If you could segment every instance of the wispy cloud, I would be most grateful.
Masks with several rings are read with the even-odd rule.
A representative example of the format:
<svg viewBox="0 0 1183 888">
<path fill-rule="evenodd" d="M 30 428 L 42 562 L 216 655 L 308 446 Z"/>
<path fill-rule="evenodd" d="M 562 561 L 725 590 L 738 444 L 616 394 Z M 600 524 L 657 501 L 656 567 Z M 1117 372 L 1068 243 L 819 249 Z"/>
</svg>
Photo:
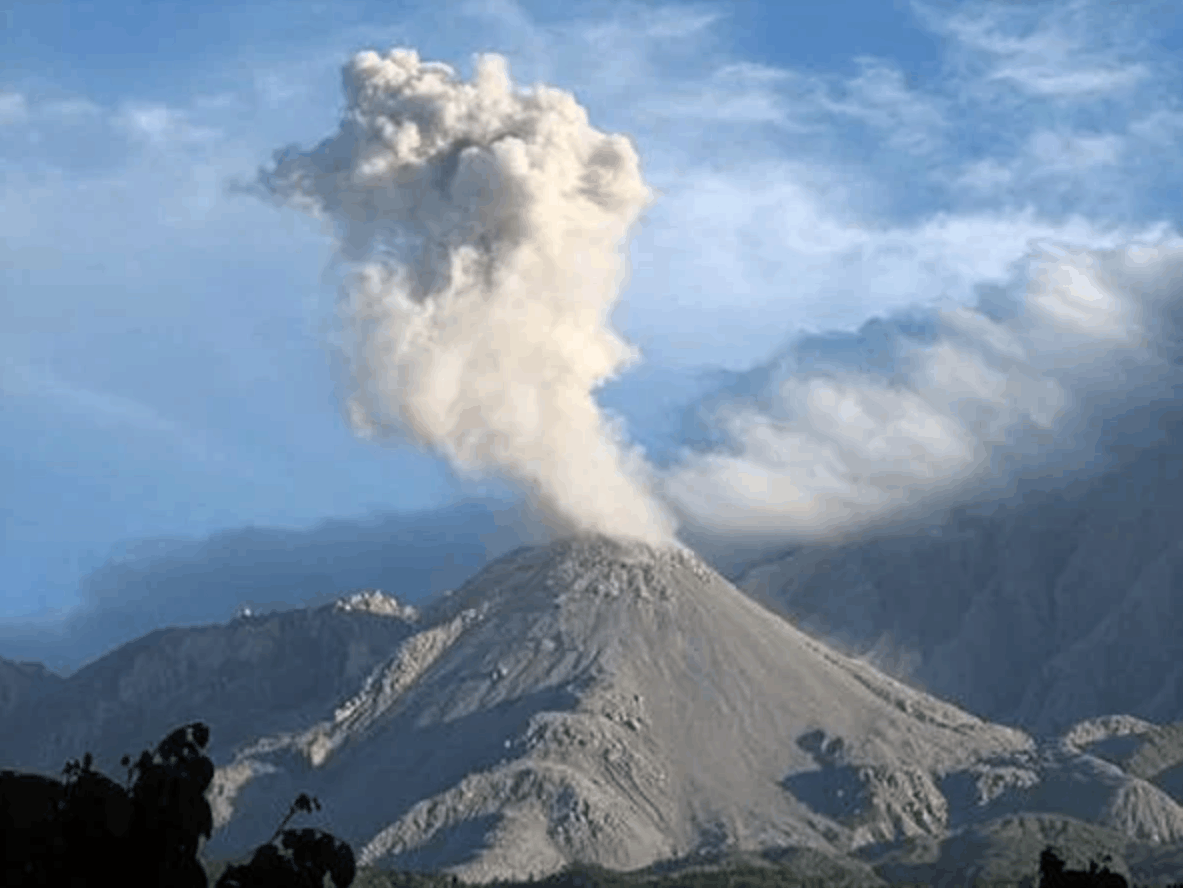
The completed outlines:
<svg viewBox="0 0 1183 888">
<path fill-rule="evenodd" d="M 925 3 L 913 3 L 913 8 L 934 28 L 958 41 L 961 48 L 980 55 L 987 66 L 985 80 L 1002 82 L 1033 95 L 1066 100 L 1093 98 L 1130 89 L 1151 76 L 1150 67 L 1131 58 L 1128 46 L 1115 45 L 1115 22 L 1101 20 L 1099 4 L 1081 1 L 1062 4 L 1026 4 L 970 3 L 950 16 Z M 1032 18 L 1036 19 L 1030 33 L 1019 35 L 1032 24 Z"/>
<path fill-rule="evenodd" d="M 859 120 L 879 130 L 891 146 L 910 153 L 925 153 L 938 143 L 945 122 L 937 100 L 909 86 L 902 72 L 895 67 L 879 60 L 862 58 L 857 60 L 861 70 L 859 75 L 844 82 L 845 97 L 833 99 L 819 91 L 817 101 L 819 107 L 837 115 L 845 115 Z"/>
<path fill-rule="evenodd" d="M 1183 111 L 1163 109 L 1158 109 L 1133 121 L 1129 126 L 1130 133 L 1136 137 L 1161 147 L 1169 147 L 1173 151 L 1183 136 Z"/>
<path fill-rule="evenodd" d="M 1028 153 L 1032 161 L 1044 172 L 1076 171 L 1090 169 L 1097 166 L 1118 164 L 1125 146 L 1125 140 L 1116 134 L 1084 135 L 1074 133 L 1043 131 L 1032 134 L 1028 145 Z"/>
<path fill-rule="evenodd" d="M 644 32 L 647 37 L 660 40 L 667 38 L 683 38 L 703 31 L 723 17 L 721 11 L 704 8 L 696 8 L 693 4 L 686 6 L 665 5 L 654 9 L 644 17 Z"/>
<path fill-rule="evenodd" d="M 130 104 L 119 111 L 113 118 L 114 123 L 132 135 L 157 146 L 203 144 L 218 139 L 222 134 L 219 129 L 192 123 L 187 112 L 161 104 Z"/>
<path fill-rule="evenodd" d="M 993 158 L 988 158 L 968 164 L 955 174 L 955 183 L 957 187 L 988 194 L 996 191 L 1007 186 L 1013 181 L 1015 174 L 1013 170 L 1006 165 Z"/>
<path fill-rule="evenodd" d="M 697 83 L 671 84 L 668 89 L 646 96 L 638 96 L 633 111 L 637 116 L 662 121 L 676 120 L 683 125 L 692 121 L 734 124 L 768 124 L 784 130 L 805 131 L 815 127 L 793 119 L 784 95 L 778 87 L 784 81 L 794 76 L 790 73 L 765 66 L 724 65 L 705 80 Z"/>
</svg>

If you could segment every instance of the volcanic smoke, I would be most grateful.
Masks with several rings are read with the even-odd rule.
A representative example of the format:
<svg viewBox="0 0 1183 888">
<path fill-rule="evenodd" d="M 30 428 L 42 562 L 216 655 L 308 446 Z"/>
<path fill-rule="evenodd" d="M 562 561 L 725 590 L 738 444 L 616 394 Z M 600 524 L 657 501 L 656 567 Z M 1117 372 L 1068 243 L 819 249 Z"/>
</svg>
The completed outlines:
<svg viewBox="0 0 1183 888">
<path fill-rule="evenodd" d="M 333 224 L 338 257 L 350 267 L 340 293 L 341 346 L 350 371 L 345 410 L 355 432 L 369 438 L 412 442 L 441 454 L 462 475 L 498 474 L 516 484 L 556 533 L 601 532 L 656 543 L 673 542 L 674 522 L 652 495 L 644 458 L 628 449 L 623 432 L 602 415 L 591 392 L 640 357 L 608 324 L 626 277 L 625 243 L 630 230 L 653 196 L 640 174 L 638 155 L 626 137 L 598 132 L 570 93 L 540 85 L 527 92 L 513 89 L 504 57 L 479 55 L 472 83 L 459 82 L 449 65 L 422 62 L 413 50 L 395 49 L 383 57 L 372 51 L 358 53 L 343 70 L 347 108 L 338 132 L 306 153 L 292 148 L 275 153 L 275 169 L 260 171 L 259 184 L 268 197 Z"/>
</svg>

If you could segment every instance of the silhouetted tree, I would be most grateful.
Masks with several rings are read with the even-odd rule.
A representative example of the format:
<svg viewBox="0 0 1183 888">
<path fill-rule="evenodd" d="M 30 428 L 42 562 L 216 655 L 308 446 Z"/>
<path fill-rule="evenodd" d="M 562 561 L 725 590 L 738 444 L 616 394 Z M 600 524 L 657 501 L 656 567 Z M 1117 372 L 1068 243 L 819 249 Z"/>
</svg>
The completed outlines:
<svg viewBox="0 0 1183 888">
<path fill-rule="evenodd" d="M 52 886 L 71 888 L 116 884 L 130 888 L 207 888 L 206 874 L 197 856 L 200 837 L 212 834 L 212 813 L 204 794 L 214 775 L 214 763 L 202 753 L 209 739 L 208 727 L 197 721 L 170 733 L 151 756 L 146 750 L 129 770 L 126 789 L 91 768 L 92 754 L 66 764 L 64 781 L 7 770 L 0 772 L 0 883 L 9 888 Z M 327 872 L 337 888 L 351 885 L 357 868 L 349 845 L 318 829 L 283 830 L 296 811 L 320 810 L 319 801 L 301 793 L 269 842 L 256 850 L 249 865 L 230 867 L 219 880 L 216 888 L 321 887 Z M 120 763 L 127 768 L 131 758 L 124 756 Z"/>
<path fill-rule="evenodd" d="M 1051 846 L 1046 846 L 1040 857 L 1040 888 L 1128 888 L 1128 883 L 1120 874 L 1111 872 L 1106 866 L 1098 871 L 1096 861 L 1090 860 L 1090 867 L 1089 871 L 1065 870 L 1063 860 L 1056 855 Z M 1106 854 L 1101 860 L 1108 863 L 1112 858 Z"/>
<path fill-rule="evenodd" d="M 249 864 L 232 866 L 223 873 L 217 884 L 217 888 L 249 888 L 253 886 L 290 886 L 302 888 L 322 888 L 325 872 L 331 874 L 334 886 L 351 886 L 356 874 L 355 859 L 349 846 L 330 835 L 314 829 L 282 830 L 297 810 L 311 812 L 313 805 L 319 811 L 320 805 L 317 799 L 301 793 L 269 842 L 256 850 Z M 284 854 L 274 843 L 277 838 L 288 854 Z"/>
</svg>

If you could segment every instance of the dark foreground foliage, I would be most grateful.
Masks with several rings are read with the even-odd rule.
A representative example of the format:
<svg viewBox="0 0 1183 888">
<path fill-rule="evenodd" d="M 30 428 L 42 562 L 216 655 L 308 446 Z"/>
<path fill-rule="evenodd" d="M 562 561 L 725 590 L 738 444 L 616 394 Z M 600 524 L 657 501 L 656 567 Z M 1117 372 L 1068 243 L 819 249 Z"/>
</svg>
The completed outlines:
<svg viewBox="0 0 1183 888">
<path fill-rule="evenodd" d="M 1129 888 L 1126 879 L 1120 875 L 1110 872 L 1106 866 L 1098 870 L 1096 861 L 1090 861 L 1090 869 L 1086 871 L 1066 870 L 1064 861 L 1057 856 L 1049 845 L 1042 851 L 1040 859 L 1040 888 Z M 1108 854 L 1102 861 L 1108 862 Z"/>
<path fill-rule="evenodd" d="M 126 755 L 120 763 L 129 770 L 125 787 L 91 769 L 92 755 L 66 763 L 64 781 L 6 770 L 0 772 L 0 881 L 5 888 L 119 886 L 123 888 L 208 888 L 207 873 L 198 858 L 199 836 L 210 837 L 213 817 L 204 794 L 214 775 L 214 763 L 202 753 L 209 740 L 209 727 L 197 721 L 171 732 L 151 755 L 145 750 L 134 766 Z M 216 883 L 217 888 L 279 887 L 322 888 L 327 874 L 335 888 L 351 886 L 357 869 L 350 846 L 319 830 L 283 830 L 296 810 L 309 811 L 320 802 L 301 794 L 270 841 L 256 850 L 249 864 L 227 867 Z"/>
</svg>

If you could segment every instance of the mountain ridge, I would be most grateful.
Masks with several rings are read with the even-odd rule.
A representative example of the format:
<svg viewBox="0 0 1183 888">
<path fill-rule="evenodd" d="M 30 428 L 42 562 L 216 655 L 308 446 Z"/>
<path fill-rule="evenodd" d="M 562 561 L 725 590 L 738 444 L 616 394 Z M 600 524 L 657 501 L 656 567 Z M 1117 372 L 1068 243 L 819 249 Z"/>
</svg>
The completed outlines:
<svg viewBox="0 0 1183 888">
<path fill-rule="evenodd" d="M 208 793 L 216 829 L 202 853 L 209 858 L 233 857 L 265 840 L 276 814 L 300 791 L 324 800 L 326 828 L 352 844 L 361 865 L 449 871 L 470 882 L 544 875 L 577 860 L 628 871 L 698 854 L 797 848 L 842 860 L 873 852 L 885 863 L 916 841 L 943 843 L 993 820 L 1037 807 L 1048 816 L 1077 816 L 1142 844 L 1183 841 L 1183 810 L 1169 794 L 1086 750 L 1121 730 L 1118 721 L 1078 732 L 1076 744 L 993 724 L 834 650 L 745 595 L 692 552 L 603 537 L 586 537 L 509 551 L 457 589 L 415 609 L 371 589 L 316 608 L 240 618 L 218 626 L 158 631 L 122 647 L 64 681 L 70 693 L 37 705 L 45 714 L 18 738 L 0 731 L 0 761 L 24 766 L 33 759 L 57 772 L 63 760 L 93 750 L 100 767 L 159 738 L 170 721 L 204 720 L 210 725 L 215 777 Z"/>
</svg>

